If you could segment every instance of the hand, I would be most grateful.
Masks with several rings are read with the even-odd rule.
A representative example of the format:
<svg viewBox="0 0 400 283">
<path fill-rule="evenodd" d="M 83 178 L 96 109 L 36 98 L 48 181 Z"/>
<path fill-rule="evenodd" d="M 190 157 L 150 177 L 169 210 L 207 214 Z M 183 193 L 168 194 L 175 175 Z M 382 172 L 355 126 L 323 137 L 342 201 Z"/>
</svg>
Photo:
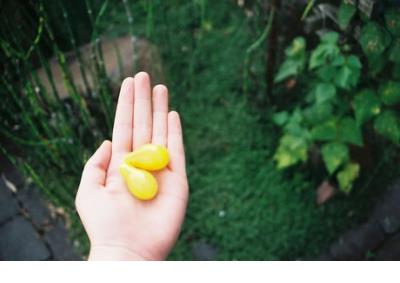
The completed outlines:
<svg viewBox="0 0 400 283">
<path fill-rule="evenodd" d="M 168 89 L 162 85 L 158 85 L 151 91 L 149 76 L 144 72 L 136 74 L 135 78 L 128 78 L 123 81 L 120 92 L 115 118 L 112 139 L 112 143 L 106 140 L 88 161 L 85 166 L 76 198 L 76 207 L 82 222 L 90 240 L 90 249 L 89 260 L 158 260 L 165 259 L 177 239 L 184 216 L 188 198 L 188 185 L 185 167 L 185 160 L 180 119 L 178 113 L 173 111 L 168 112 Z M 131 195 L 118 171 L 118 167 L 121 163 L 125 154 L 146 143 L 160 144 L 167 146 L 170 156 L 169 166 L 163 170 L 154 173 L 159 185 L 159 193 L 152 201 L 141 201 L 136 199 Z"/>
</svg>

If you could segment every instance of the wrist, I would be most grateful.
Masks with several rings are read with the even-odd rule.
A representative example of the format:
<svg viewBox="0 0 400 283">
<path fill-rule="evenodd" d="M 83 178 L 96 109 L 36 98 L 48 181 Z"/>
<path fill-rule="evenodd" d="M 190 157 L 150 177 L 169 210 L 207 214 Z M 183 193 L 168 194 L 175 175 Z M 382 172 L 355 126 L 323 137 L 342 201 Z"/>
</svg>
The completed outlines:
<svg viewBox="0 0 400 283">
<path fill-rule="evenodd" d="M 143 261 L 148 259 L 124 247 L 109 245 L 98 245 L 94 246 L 91 246 L 88 258 L 89 261 Z"/>
</svg>

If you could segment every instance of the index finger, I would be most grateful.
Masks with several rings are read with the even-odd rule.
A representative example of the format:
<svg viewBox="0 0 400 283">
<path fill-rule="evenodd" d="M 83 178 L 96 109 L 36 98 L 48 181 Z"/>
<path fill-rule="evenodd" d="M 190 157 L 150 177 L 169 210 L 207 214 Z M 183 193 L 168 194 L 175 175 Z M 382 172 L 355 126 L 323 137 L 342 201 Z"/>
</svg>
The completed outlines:
<svg viewBox="0 0 400 283">
<path fill-rule="evenodd" d="M 128 77 L 122 83 L 120 92 L 115 116 L 113 132 L 112 137 L 112 149 L 113 155 L 119 155 L 122 153 L 130 152 L 132 148 L 133 115 L 134 91 L 134 78 Z"/>
</svg>

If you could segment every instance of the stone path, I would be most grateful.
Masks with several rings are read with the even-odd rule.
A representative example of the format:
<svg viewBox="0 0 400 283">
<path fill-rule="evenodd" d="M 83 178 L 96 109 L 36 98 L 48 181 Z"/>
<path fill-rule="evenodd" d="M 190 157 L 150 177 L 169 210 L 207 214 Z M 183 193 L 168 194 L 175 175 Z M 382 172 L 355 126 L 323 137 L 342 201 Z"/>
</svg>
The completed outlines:
<svg viewBox="0 0 400 283">
<path fill-rule="evenodd" d="M 0 260 L 82 260 L 75 252 L 72 244 L 68 237 L 68 232 L 66 228 L 64 219 L 49 209 L 49 205 L 45 202 L 40 193 L 33 185 L 27 184 L 10 163 L 0 156 L 1 171 L 0 172 Z"/>
<path fill-rule="evenodd" d="M 337 239 L 321 257 L 320 259 L 327 260 L 400 260 L 400 178 L 390 186 L 381 199 L 377 201 L 375 208 L 371 210 L 371 214 L 366 222 L 346 232 Z"/>
</svg>

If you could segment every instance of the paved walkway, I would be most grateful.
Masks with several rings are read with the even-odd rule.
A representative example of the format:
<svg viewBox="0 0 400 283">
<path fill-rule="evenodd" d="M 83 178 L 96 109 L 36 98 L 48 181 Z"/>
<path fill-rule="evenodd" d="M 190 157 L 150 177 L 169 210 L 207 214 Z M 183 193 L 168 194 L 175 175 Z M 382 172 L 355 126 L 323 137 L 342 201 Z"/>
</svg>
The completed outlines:
<svg viewBox="0 0 400 283">
<path fill-rule="evenodd" d="M 331 260 L 400 260 L 400 178 L 389 187 L 383 195 L 376 203 L 375 208 L 371 208 L 371 214 L 366 222 L 344 233 L 329 247 L 328 251 L 323 254 L 320 259 Z"/>
<path fill-rule="evenodd" d="M 0 260 L 82 260 L 75 252 L 72 244 L 68 237 L 68 233 L 63 218 L 55 213 L 44 200 L 41 196 L 39 191 L 32 184 L 26 184 L 23 179 L 12 166 L 4 158 L 0 157 L 0 163 L 1 167 L 0 176 Z"/>
</svg>

